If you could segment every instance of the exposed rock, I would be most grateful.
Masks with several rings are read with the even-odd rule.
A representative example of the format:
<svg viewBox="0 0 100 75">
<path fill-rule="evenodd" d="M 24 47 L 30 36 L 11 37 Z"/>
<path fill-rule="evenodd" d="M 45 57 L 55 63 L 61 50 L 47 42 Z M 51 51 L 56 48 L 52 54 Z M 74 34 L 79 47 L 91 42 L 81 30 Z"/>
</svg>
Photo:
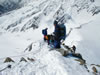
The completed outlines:
<svg viewBox="0 0 100 75">
<path fill-rule="evenodd" d="M 71 51 L 71 53 L 75 53 L 76 49 L 76 46 L 74 44 L 73 47 L 70 47 L 64 44 L 64 43 L 62 44 L 64 47 L 65 48 L 69 51 Z"/>
<path fill-rule="evenodd" d="M 74 59 L 79 62 L 80 62 L 80 65 L 82 65 L 86 64 L 85 60 L 79 59 Z"/>
<path fill-rule="evenodd" d="M 14 62 L 14 60 L 13 60 L 9 57 L 7 57 L 4 62 L 5 63 L 10 62 Z"/>
<path fill-rule="evenodd" d="M 98 72 L 95 66 L 93 66 L 92 69 L 94 73 L 98 73 Z"/>
<path fill-rule="evenodd" d="M 20 60 L 20 62 L 25 61 L 23 62 L 27 62 L 27 61 L 23 56 Z"/>
<path fill-rule="evenodd" d="M 73 45 L 72 50 L 73 53 L 75 53 L 76 49 L 76 47 L 77 46 Z"/>
<path fill-rule="evenodd" d="M 68 51 L 64 51 L 63 57 L 64 56 L 66 56 L 70 53 Z"/>
<path fill-rule="evenodd" d="M 91 2 L 95 2 L 95 0 L 90 0 Z"/>
<path fill-rule="evenodd" d="M 32 47 L 33 43 L 31 43 L 24 51 L 24 52 L 27 51 L 31 51 L 32 49 Z"/>
<path fill-rule="evenodd" d="M 98 67 L 100 67 L 100 65 L 95 65 Z"/>
<path fill-rule="evenodd" d="M 85 61 L 80 53 L 72 53 L 73 56 L 78 58 L 84 60 L 84 63 Z"/>
<path fill-rule="evenodd" d="M 7 68 L 11 68 L 13 66 L 9 64 L 7 67 Z"/>
<path fill-rule="evenodd" d="M 90 65 L 94 65 L 96 64 L 92 64 Z"/>
<path fill-rule="evenodd" d="M 98 67 L 100 67 L 100 65 L 98 64 L 90 64 Z"/>
<path fill-rule="evenodd" d="M 94 75 L 98 75 L 98 71 L 96 67 L 94 66 L 92 67 L 93 73 Z"/>
<path fill-rule="evenodd" d="M 35 61 L 33 58 L 29 58 L 29 56 L 27 59 L 32 62 Z"/>
<path fill-rule="evenodd" d="M 2 0 L 2 3 L 0 0 L 0 10 L 1 14 L 3 14 L 10 11 L 17 9 L 18 9 L 22 6 L 24 5 L 20 3 L 22 2 L 20 0 L 16 1 L 18 0 L 13 1 L 15 0 Z"/>
</svg>

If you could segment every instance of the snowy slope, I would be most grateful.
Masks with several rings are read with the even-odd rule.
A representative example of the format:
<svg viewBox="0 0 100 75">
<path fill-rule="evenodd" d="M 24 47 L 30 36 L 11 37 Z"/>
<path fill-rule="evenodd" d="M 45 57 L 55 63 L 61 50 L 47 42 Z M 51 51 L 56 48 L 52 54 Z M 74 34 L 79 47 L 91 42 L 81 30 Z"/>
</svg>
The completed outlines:
<svg viewBox="0 0 100 75">
<path fill-rule="evenodd" d="M 99 25 L 100 15 L 98 11 L 99 11 L 99 5 L 95 5 L 99 2 L 94 2 L 94 0 L 41 0 L 31 0 L 29 1 L 25 0 L 25 5 L 19 9 L 15 10 L 9 12 L 9 14 L 5 14 L 0 17 L 0 64 L 0 75 L 93 75 L 92 65 L 90 64 L 100 64 L 99 57 L 100 41 L 99 43 L 100 38 L 99 31 L 100 27 Z M 78 61 L 74 60 L 78 58 L 70 57 L 64 57 L 58 52 L 54 50 L 52 51 L 48 51 L 50 50 L 48 45 L 43 40 L 43 36 L 41 32 L 44 28 L 48 27 L 48 32 L 51 34 L 53 31 L 53 20 L 58 17 L 58 18 L 62 16 L 63 14 L 67 14 L 65 20 L 65 24 L 67 28 L 67 32 L 68 34 L 71 28 L 71 32 L 64 42 L 66 44 L 70 46 L 75 45 L 77 46 L 77 52 L 81 53 L 83 57 L 86 61 L 86 64 L 90 72 L 88 72 L 86 67 L 83 66 L 85 65 L 80 65 Z M 14 63 L 3 63 L 6 57 L 10 57 L 16 62 Z M 28 62 L 20 62 L 20 60 L 23 56 Z M 8 64 L 12 64 L 12 68 L 8 68 L 4 69 Z M 98 75 L 100 74 L 100 68 L 96 66 L 99 72 Z M 31 61 L 27 59 L 30 58 L 34 59 L 34 61 Z"/>
<path fill-rule="evenodd" d="M 100 13 L 98 16 L 97 14 L 94 18 L 93 16 L 94 20 L 93 18 L 94 21 L 90 22 L 92 23 L 89 23 L 80 30 L 79 31 L 82 38 L 82 40 L 79 44 L 79 49 L 82 50 L 82 54 L 83 53 L 85 58 L 86 58 L 88 62 L 93 63 L 99 64 L 100 62 L 99 60 L 98 62 L 99 58 L 100 53 L 99 55 L 100 45 L 100 40 L 99 42 L 100 38 L 100 32 L 99 34 L 100 24 L 99 26 L 100 22 L 99 24 L 100 18 Z"/>
</svg>

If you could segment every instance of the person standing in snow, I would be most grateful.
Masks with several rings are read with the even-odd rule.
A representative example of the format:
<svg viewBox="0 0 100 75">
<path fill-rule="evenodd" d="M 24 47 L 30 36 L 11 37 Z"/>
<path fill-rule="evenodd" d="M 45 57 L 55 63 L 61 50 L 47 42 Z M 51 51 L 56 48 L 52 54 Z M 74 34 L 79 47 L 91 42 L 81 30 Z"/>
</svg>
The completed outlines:
<svg viewBox="0 0 100 75">
<path fill-rule="evenodd" d="M 55 30 L 54 31 L 54 38 L 55 36 L 54 45 L 55 48 L 60 48 L 61 40 L 65 40 L 66 36 L 66 28 L 64 24 L 58 24 L 58 21 L 55 20 L 54 23 Z"/>
</svg>

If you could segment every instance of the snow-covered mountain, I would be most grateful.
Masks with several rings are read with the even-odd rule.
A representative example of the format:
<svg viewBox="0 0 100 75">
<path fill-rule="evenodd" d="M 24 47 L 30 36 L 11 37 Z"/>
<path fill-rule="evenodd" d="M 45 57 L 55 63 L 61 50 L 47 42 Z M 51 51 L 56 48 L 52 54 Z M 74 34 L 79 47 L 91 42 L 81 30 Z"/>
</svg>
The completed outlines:
<svg viewBox="0 0 100 75">
<path fill-rule="evenodd" d="M 100 16 L 99 12 L 100 12 L 99 0 L 0 0 L 0 13 L 2 14 L 0 17 L 0 75 L 96 75 L 94 74 L 100 75 L 100 63 L 99 59 L 100 41 L 100 36 L 99 32 L 100 26 Z M 42 30 L 43 29 L 47 27 L 50 35 L 53 31 L 54 27 L 53 26 L 53 21 L 62 17 L 63 16 L 64 16 L 64 20 L 62 21 L 66 24 L 67 32 L 68 34 L 70 30 L 71 31 L 69 35 L 64 42 L 66 45 L 70 46 L 75 45 L 77 48 L 76 53 L 81 53 L 83 58 L 87 61 L 85 65 L 80 65 L 78 61 L 77 62 L 77 58 L 69 56 L 68 57 L 64 57 L 57 51 L 56 50 L 50 51 L 50 49 L 46 42 L 43 41 L 43 36 L 41 32 Z M 14 60 L 14 63 L 5 63 L 4 62 L 7 56 Z M 10 67 L 6 67 L 10 64 L 12 66 Z M 21 62 L 21 59 L 25 61 Z M 93 72 L 96 71 L 97 69 L 97 72 Z"/>
<path fill-rule="evenodd" d="M 8 12 L 14 10 L 18 9 L 27 4 L 29 2 L 34 0 L 0 0 L 0 14 L 3 14 Z"/>
</svg>

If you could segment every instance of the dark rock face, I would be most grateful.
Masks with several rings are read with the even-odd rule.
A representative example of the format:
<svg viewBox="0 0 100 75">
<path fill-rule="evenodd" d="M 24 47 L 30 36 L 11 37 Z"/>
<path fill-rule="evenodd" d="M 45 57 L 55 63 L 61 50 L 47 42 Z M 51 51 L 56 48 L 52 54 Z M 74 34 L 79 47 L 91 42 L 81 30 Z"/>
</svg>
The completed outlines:
<svg viewBox="0 0 100 75">
<path fill-rule="evenodd" d="M 9 57 L 7 57 L 4 62 L 5 63 L 10 62 L 14 62 L 14 60 Z"/>
<path fill-rule="evenodd" d="M 3 6 L 1 4 L 0 7 L 0 13 L 1 15 L 4 11 L 5 10 Z"/>
<path fill-rule="evenodd" d="M 21 1 L 15 2 L 11 0 L 6 0 L 8 1 L 4 1 L 4 2 L 0 4 L 0 15 L 7 12 L 12 11 L 12 10 L 17 9 L 21 7 L 20 2 Z"/>
<path fill-rule="evenodd" d="M 91 2 L 95 2 L 95 0 L 90 0 Z"/>
</svg>

